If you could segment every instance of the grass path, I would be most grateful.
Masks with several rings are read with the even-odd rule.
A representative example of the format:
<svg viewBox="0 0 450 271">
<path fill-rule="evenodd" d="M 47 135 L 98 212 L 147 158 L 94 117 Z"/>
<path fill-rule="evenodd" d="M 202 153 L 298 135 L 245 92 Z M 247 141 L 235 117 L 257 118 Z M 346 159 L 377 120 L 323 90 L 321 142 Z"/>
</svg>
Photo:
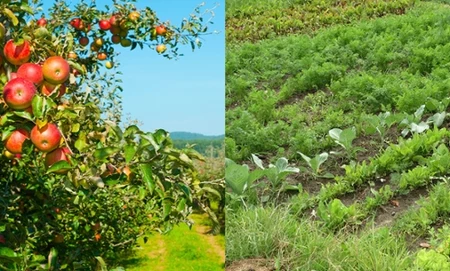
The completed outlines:
<svg viewBox="0 0 450 271">
<path fill-rule="evenodd" d="M 207 234 L 209 228 L 206 224 L 208 219 L 203 215 L 195 214 L 190 217 L 195 223 L 191 231 L 187 225 L 176 226 L 169 234 L 165 235 L 156 234 L 148 239 L 147 243 L 140 242 L 142 248 L 138 250 L 136 255 L 126 261 L 125 267 L 127 271 L 147 270 L 160 271 L 215 271 L 224 270 L 225 255 L 224 248 L 224 236 L 215 236 Z"/>
</svg>

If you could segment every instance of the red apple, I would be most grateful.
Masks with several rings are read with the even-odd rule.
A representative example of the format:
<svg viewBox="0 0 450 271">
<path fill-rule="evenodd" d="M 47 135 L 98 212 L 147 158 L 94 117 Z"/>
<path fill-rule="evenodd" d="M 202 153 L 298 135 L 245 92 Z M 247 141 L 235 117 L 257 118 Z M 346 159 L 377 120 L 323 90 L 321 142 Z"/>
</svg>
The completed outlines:
<svg viewBox="0 0 450 271">
<path fill-rule="evenodd" d="M 121 31 L 120 27 L 118 26 L 112 25 L 110 28 L 110 30 L 111 34 L 115 35 L 119 35 Z"/>
<path fill-rule="evenodd" d="M 33 144 L 41 151 L 45 152 L 49 152 L 55 149 L 59 146 L 62 136 L 58 128 L 55 124 L 51 123 L 47 123 L 47 124 L 40 128 L 36 125 L 31 131 L 30 137 Z"/>
<path fill-rule="evenodd" d="M 71 20 L 70 25 L 76 29 L 79 30 L 82 28 L 80 26 L 82 22 L 80 18 L 75 18 Z"/>
<path fill-rule="evenodd" d="M 157 35 L 158 35 L 162 36 L 166 34 L 167 31 L 165 26 L 161 24 L 162 25 L 160 25 L 155 28 Z"/>
<path fill-rule="evenodd" d="M 72 154 L 69 148 L 65 147 L 61 148 L 58 148 L 52 151 L 47 153 L 45 157 L 45 161 L 44 163 L 47 168 L 51 167 L 51 166 L 57 162 L 62 161 L 66 161 L 70 163 L 69 156 Z M 59 170 L 54 173 L 58 173 L 62 174 L 67 172 L 69 170 L 65 169 L 67 170 Z"/>
<path fill-rule="evenodd" d="M 69 77 L 70 73 L 70 66 L 67 61 L 63 58 L 59 56 L 53 56 L 46 59 L 42 66 L 42 70 L 43 74 L 45 80 L 53 84 L 61 84 L 65 82 Z"/>
<path fill-rule="evenodd" d="M 97 54 L 97 59 L 101 61 L 105 60 L 107 58 L 107 54 L 103 52 L 101 52 Z"/>
<path fill-rule="evenodd" d="M 121 40 L 121 37 L 118 35 L 112 35 L 111 38 L 112 43 L 117 44 L 119 44 Z"/>
<path fill-rule="evenodd" d="M 5 148 L 11 153 L 16 154 L 20 154 L 22 151 L 22 147 L 24 142 L 29 139 L 29 133 L 26 129 L 19 128 L 11 133 L 11 134 L 5 141 Z"/>
<path fill-rule="evenodd" d="M 7 61 L 12 64 L 15 65 L 20 65 L 25 63 L 28 62 L 31 56 L 30 46 L 28 41 L 24 40 L 20 43 L 15 44 L 13 40 L 11 39 L 5 44 L 4 49 L 4 55 Z"/>
<path fill-rule="evenodd" d="M 5 244 L 6 242 L 5 237 L 2 235 L 0 235 L 0 243 Z"/>
<path fill-rule="evenodd" d="M 32 82 L 28 80 L 23 78 L 18 77 L 9 81 L 5 86 L 3 90 L 3 94 L 5 102 L 7 103 L 10 108 L 17 110 L 22 110 L 27 108 L 31 106 L 32 100 L 36 92 L 36 88 Z"/>
<path fill-rule="evenodd" d="M 26 63 L 22 65 L 21 65 L 17 71 L 17 76 L 20 77 L 24 78 L 32 82 L 37 85 L 39 85 L 43 82 L 44 78 L 43 75 L 42 68 L 40 65 L 32 63 Z"/>
<path fill-rule="evenodd" d="M 79 40 L 80 45 L 85 46 L 88 44 L 89 44 L 89 38 L 85 37 L 81 37 Z"/>
<path fill-rule="evenodd" d="M 48 82 L 44 81 L 44 82 L 41 88 L 41 93 L 47 96 L 50 96 L 57 86 L 57 85 L 52 84 Z M 59 93 L 57 97 L 60 97 L 65 94 L 66 90 L 66 86 L 65 84 L 61 84 L 59 88 Z"/>
<path fill-rule="evenodd" d="M 110 18 L 109 21 L 111 26 L 118 26 L 120 22 L 117 14 L 113 14 Z"/>
<path fill-rule="evenodd" d="M 47 23 L 47 20 L 44 18 L 39 18 L 41 19 L 37 20 L 37 25 L 41 27 L 45 27 Z"/>
<path fill-rule="evenodd" d="M 111 25 L 110 21 L 106 20 L 101 20 L 100 19 L 99 24 L 100 29 L 105 30 L 109 30 L 111 26 Z"/>
</svg>

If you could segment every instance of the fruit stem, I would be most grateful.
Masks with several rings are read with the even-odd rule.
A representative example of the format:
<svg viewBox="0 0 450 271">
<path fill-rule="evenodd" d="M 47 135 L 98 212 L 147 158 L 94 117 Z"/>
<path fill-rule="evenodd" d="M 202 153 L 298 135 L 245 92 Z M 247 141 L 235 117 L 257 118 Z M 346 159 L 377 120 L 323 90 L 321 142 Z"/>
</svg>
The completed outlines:
<svg viewBox="0 0 450 271">
<path fill-rule="evenodd" d="M 58 129 L 61 135 L 65 142 L 66 146 L 69 150 L 72 155 L 73 153 L 73 152 L 69 144 L 68 145 L 68 141 L 67 139 L 60 129 L 59 127 Z"/>
</svg>

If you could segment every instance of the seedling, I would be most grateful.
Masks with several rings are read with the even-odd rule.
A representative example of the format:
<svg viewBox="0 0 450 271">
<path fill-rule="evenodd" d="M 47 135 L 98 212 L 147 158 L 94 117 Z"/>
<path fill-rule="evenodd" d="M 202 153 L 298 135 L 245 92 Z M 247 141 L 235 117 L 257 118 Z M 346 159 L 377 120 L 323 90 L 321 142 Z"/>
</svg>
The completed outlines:
<svg viewBox="0 0 450 271">
<path fill-rule="evenodd" d="M 321 165 L 328 159 L 329 155 L 329 153 L 325 152 L 322 153 L 317 155 L 313 158 L 311 158 L 300 152 L 298 152 L 305 161 L 309 166 L 311 170 L 312 175 L 316 178 L 334 178 L 334 175 L 328 172 L 322 175 L 321 174 Z M 306 171 L 308 169 L 304 168 L 302 168 Z"/>
<path fill-rule="evenodd" d="M 365 149 L 358 147 L 356 147 L 352 146 L 352 142 L 356 137 L 356 131 L 355 127 L 351 127 L 353 128 L 348 128 L 344 130 L 342 130 L 338 128 L 331 129 L 329 132 L 329 136 L 339 145 L 343 147 L 346 151 L 350 158 L 354 158 L 357 152 Z"/>
<path fill-rule="evenodd" d="M 227 193 L 232 201 L 241 201 L 244 206 L 246 206 L 244 199 L 246 198 L 245 192 L 251 188 L 254 181 L 264 176 L 264 171 L 259 169 L 251 171 L 247 165 L 239 165 L 226 157 L 225 180 L 226 184 L 229 189 L 231 189 L 231 193 Z"/>
<path fill-rule="evenodd" d="M 339 199 L 335 199 L 330 203 L 326 204 L 322 202 L 320 202 L 317 210 L 317 214 L 321 219 L 324 223 L 327 228 L 334 230 L 338 228 L 344 224 L 346 220 L 356 215 L 356 209 L 354 205 L 348 207 L 343 204 Z"/>
<path fill-rule="evenodd" d="M 390 129 L 392 125 L 400 121 L 404 116 L 400 114 L 391 114 L 390 112 L 386 112 L 384 113 L 380 113 L 378 116 L 374 115 L 369 115 L 365 116 L 364 120 L 366 125 L 364 128 L 364 132 L 367 134 L 373 134 L 377 133 L 380 137 L 382 144 L 385 140 L 386 134 L 389 129 Z"/>
<path fill-rule="evenodd" d="M 410 133 L 421 133 L 429 129 L 430 128 L 428 124 L 428 123 L 421 121 L 422 117 L 425 107 L 425 105 L 421 105 L 416 111 L 413 115 L 409 115 L 403 120 L 401 122 L 399 126 L 401 127 L 405 127 L 402 131 L 401 133 L 403 137 L 405 137 Z"/>
<path fill-rule="evenodd" d="M 300 168 L 290 167 L 288 161 L 285 157 L 282 157 L 277 160 L 275 165 L 270 163 L 268 168 L 264 168 L 262 161 L 256 155 L 252 154 L 252 159 L 255 164 L 263 171 L 263 175 L 265 175 L 268 179 L 271 184 L 272 194 L 277 193 L 276 199 L 282 191 L 291 190 L 298 190 L 300 186 L 294 186 L 282 183 L 286 176 L 292 173 L 300 173 Z M 261 199 L 262 202 L 267 202 L 270 198 L 270 196 L 266 196 Z"/>
</svg>

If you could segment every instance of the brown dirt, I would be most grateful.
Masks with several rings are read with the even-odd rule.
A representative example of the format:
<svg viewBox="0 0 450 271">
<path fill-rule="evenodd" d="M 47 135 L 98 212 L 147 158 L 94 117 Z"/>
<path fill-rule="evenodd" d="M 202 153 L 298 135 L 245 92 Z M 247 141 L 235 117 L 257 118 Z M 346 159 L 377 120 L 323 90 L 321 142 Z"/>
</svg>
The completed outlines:
<svg viewBox="0 0 450 271">
<path fill-rule="evenodd" d="M 148 257 L 153 260 L 154 259 L 158 259 L 159 264 L 156 270 L 154 271 L 162 271 L 166 270 L 166 264 L 165 260 L 167 257 L 167 253 L 164 240 L 160 237 L 155 244 L 156 248 L 157 249 L 153 250 L 147 254 Z"/>
<path fill-rule="evenodd" d="M 257 259 L 245 259 L 233 262 L 231 265 L 227 266 L 225 270 L 228 271 L 271 271 L 275 270 L 273 262 L 270 260 L 259 258 L 255 258 Z"/>
<path fill-rule="evenodd" d="M 224 247 L 223 247 L 216 242 L 216 240 L 213 235 L 209 233 L 211 231 L 210 227 L 202 225 L 194 225 L 194 227 L 195 231 L 203 236 L 210 246 L 210 248 L 208 252 L 211 254 L 215 254 L 219 256 L 221 260 L 221 263 L 224 264 L 225 262 L 225 252 Z"/>
<path fill-rule="evenodd" d="M 381 226 L 390 226 L 397 217 L 402 213 L 406 211 L 410 208 L 415 205 L 417 200 L 421 197 L 428 195 L 428 190 L 425 186 L 420 188 L 412 191 L 406 195 L 396 196 L 398 197 L 393 198 L 389 204 L 383 206 L 377 210 L 376 216 L 374 221 L 376 225 Z"/>
</svg>

